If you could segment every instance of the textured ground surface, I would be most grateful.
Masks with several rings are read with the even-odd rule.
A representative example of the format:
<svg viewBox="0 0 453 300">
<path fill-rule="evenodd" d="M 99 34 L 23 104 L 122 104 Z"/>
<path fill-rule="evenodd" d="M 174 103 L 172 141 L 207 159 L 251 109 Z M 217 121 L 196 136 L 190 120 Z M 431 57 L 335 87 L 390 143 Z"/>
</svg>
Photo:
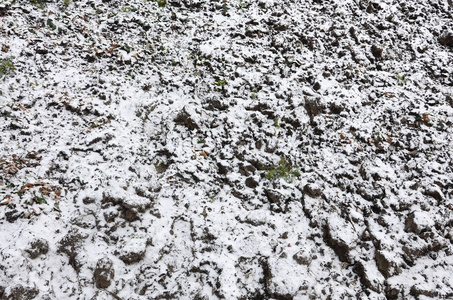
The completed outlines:
<svg viewBox="0 0 453 300">
<path fill-rule="evenodd" d="M 104 1 L 23 1 L 5 0 L 0 5 L 0 299 L 328 299 L 402 299 L 453 298 L 453 288 L 453 3 L 448 0 L 395 1 L 342 0 L 332 1 L 230 0 Z"/>
</svg>

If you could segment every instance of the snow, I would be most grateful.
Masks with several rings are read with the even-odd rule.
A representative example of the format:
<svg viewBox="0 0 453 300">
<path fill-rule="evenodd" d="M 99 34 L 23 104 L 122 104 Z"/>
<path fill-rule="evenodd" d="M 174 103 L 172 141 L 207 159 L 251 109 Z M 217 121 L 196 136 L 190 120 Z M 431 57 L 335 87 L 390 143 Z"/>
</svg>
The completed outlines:
<svg viewBox="0 0 453 300">
<path fill-rule="evenodd" d="M 80 1 L 62 2 L 6 1 L 0 5 L 0 63 L 9 58 L 17 70 L 0 75 L 0 298 L 25 298 L 24 289 L 38 289 L 37 299 L 325 299 L 387 299 L 452 298 L 452 177 L 453 50 L 437 40 L 452 25 L 449 1 L 405 3 L 389 0 L 377 2 L 345 0 L 333 1 L 203 1 L 167 0 L 163 8 L 153 1 Z M 99 259 L 111 259 L 115 273 L 107 289 L 97 288 L 94 273 Z M 268 179 L 269 170 L 279 168 L 282 157 L 301 176 L 289 175 Z M 48 250 L 32 248 L 37 238 L 48 243 Z M 380 57 L 374 52 L 373 45 L 383 51 Z M 30 256 L 31 249 L 40 252 L 36 258 Z"/>
</svg>

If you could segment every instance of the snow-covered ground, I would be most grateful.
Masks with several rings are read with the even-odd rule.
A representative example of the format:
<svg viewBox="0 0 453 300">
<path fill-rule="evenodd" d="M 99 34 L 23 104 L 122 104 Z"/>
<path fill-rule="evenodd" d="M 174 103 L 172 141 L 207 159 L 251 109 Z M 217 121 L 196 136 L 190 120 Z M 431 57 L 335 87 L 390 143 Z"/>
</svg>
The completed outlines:
<svg viewBox="0 0 453 300">
<path fill-rule="evenodd" d="M 453 5 L 450 0 L 382 1 L 354 0 L 309 1 L 257 0 L 165 0 L 151 1 L 81 0 L 1 0 L 0 15 L 0 299 L 445 299 L 453 297 Z"/>
</svg>

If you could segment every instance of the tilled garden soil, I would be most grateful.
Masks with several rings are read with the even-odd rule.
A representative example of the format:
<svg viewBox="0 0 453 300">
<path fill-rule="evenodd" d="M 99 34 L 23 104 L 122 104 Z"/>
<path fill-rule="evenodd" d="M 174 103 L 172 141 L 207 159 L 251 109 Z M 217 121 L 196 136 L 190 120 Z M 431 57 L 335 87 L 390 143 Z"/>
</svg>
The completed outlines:
<svg viewBox="0 0 453 300">
<path fill-rule="evenodd" d="M 340 0 L 335 1 L 227 0 L 86 1 L 2 0 L 0 12 L 0 299 L 451 299 L 453 295 L 453 3 L 449 0 L 396 1 Z"/>
</svg>

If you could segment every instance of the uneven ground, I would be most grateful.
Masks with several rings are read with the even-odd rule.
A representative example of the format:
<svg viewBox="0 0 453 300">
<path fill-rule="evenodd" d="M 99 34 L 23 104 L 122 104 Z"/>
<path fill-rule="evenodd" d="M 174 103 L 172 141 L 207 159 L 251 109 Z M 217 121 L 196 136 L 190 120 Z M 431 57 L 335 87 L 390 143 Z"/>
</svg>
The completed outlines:
<svg viewBox="0 0 453 300">
<path fill-rule="evenodd" d="M 450 0 L 386 1 L 351 0 L 321 1 L 245 0 L 87 1 L 3 0 L 0 6 L 0 188 L 0 299 L 442 299 L 453 298 L 453 247 L 453 5 Z"/>
</svg>

